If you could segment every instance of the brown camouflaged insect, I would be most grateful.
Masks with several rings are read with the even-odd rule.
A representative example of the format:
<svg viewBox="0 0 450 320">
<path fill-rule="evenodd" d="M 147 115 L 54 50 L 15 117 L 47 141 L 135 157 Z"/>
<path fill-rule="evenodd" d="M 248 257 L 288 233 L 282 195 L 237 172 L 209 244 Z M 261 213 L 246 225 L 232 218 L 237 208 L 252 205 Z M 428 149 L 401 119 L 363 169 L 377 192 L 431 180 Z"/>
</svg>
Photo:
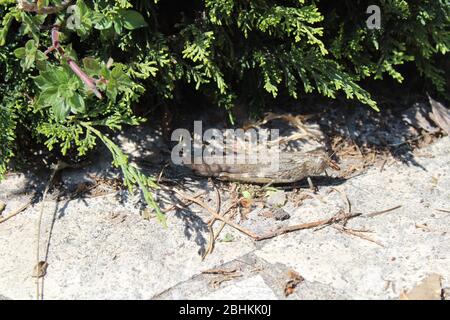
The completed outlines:
<svg viewBox="0 0 450 320">
<path fill-rule="evenodd" d="M 319 175 L 323 173 L 328 168 L 335 170 L 340 170 L 339 166 L 332 160 L 324 150 L 319 151 L 303 152 L 298 151 L 284 152 L 280 152 L 278 170 L 273 169 L 270 164 L 216 164 L 208 164 L 204 162 L 200 164 L 193 164 L 187 165 L 197 174 L 201 176 L 215 177 L 221 180 L 230 181 L 237 181 L 245 183 L 268 184 L 275 184 L 294 183 L 309 177 Z"/>
</svg>

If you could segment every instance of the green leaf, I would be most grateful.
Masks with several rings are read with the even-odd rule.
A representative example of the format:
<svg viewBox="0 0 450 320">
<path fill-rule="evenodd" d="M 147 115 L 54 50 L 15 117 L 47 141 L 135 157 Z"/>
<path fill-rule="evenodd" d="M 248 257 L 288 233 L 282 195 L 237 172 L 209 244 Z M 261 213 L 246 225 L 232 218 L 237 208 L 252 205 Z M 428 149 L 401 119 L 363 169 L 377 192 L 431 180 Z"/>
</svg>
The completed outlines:
<svg viewBox="0 0 450 320">
<path fill-rule="evenodd" d="M 120 79 L 124 74 L 123 69 L 121 65 L 116 65 L 111 72 L 111 78 L 116 79 Z"/>
<path fill-rule="evenodd" d="M 55 71 L 54 72 L 54 77 L 57 83 L 62 84 L 67 83 L 69 80 L 69 76 L 66 70 L 62 68 L 60 70 L 59 68 Z M 51 71 L 50 71 L 48 72 L 53 72 Z"/>
<path fill-rule="evenodd" d="M 81 95 L 76 93 L 69 99 L 68 100 L 70 107 L 71 112 L 75 114 L 82 114 L 86 112 L 85 104 L 84 100 Z"/>
<path fill-rule="evenodd" d="M 44 72 L 46 71 L 47 67 L 47 63 L 43 60 L 37 60 L 35 63 L 38 70 Z"/>
<path fill-rule="evenodd" d="M 118 17 L 114 19 L 114 29 L 115 31 L 119 36 L 122 32 L 123 24 L 121 20 Z"/>
<path fill-rule="evenodd" d="M 58 103 L 53 104 L 52 106 L 52 110 L 55 116 L 56 120 L 61 121 L 65 120 L 65 119 L 68 115 L 70 111 L 70 107 L 69 103 L 65 100 L 59 100 Z"/>
<path fill-rule="evenodd" d="M 25 47 L 26 51 L 32 52 L 36 50 L 36 45 L 34 40 L 30 40 L 26 43 Z"/>
<path fill-rule="evenodd" d="M 110 80 L 107 86 L 107 91 L 106 93 L 109 99 L 110 98 L 113 102 L 116 100 L 118 93 L 117 86 L 117 82 L 113 79 L 111 80 Z"/>
<path fill-rule="evenodd" d="M 220 242 L 233 242 L 235 240 L 233 235 L 229 233 L 226 233 L 223 238 L 217 240 Z"/>
<path fill-rule="evenodd" d="M 44 53 L 38 50 L 36 52 L 36 60 L 41 61 L 47 60 L 47 58 Z"/>
<path fill-rule="evenodd" d="M 50 71 L 46 71 L 48 72 L 41 72 L 40 75 L 34 78 L 34 81 L 38 88 L 42 90 L 45 90 L 54 86 L 57 82 L 55 80 L 57 79 L 54 77 L 54 73 Z"/>
<path fill-rule="evenodd" d="M 60 96 L 65 98 L 68 99 L 74 96 L 74 91 L 70 89 L 68 84 L 60 84 L 58 88 L 58 93 Z"/>
<path fill-rule="evenodd" d="M 245 199 L 250 199 L 248 200 L 252 199 L 252 196 L 250 192 L 248 191 L 244 191 L 243 190 L 242 195 Z"/>
<path fill-rule="evenodd" d="M 123 26 L 128 30 L 132 30 L 148 26 L 144 18 L 139 12 L 132 10 L 120 10 L 119 13 L 121 18 L 123 22 Z"/>
<path fill-rule="evenodd" d="M 43 72 L 40 73 L 40 75 L 34 78 L 36 85 L 42 90 L 44 90 L 49 87 L 58 86 L 61 84 L 67 84 L 69 80 L 69 76 L 68 73 L 72 71 L 60 67 L 58 68 L 52 68 L 47 71 Z"/>
<path fill-rule="evenodd" d="M 60 102 L 61 98 L 58 94 L 58 88 L 56 87 L 50 87 L 40 93 L 39 97 L 36 102 L 36 104 L 39 108 L 43 108 L 43 107 L 55 105 L 59 102 Z"/>
<path fill-rule="evenodd" d="M 95 29 L 100 30 L 105 30 L 111 28 L 113 24 L 113 21 L 107 17 L 102 17 L 99 22 L 95 25 Z"/>
<path fill-rule="evenodd" d="M 96 59 L 89 57 L 83 59 L 84 70 L 90 75 L 97 75 L 99 74 L 101 70 L 101 66 L 99 62 Z"/>
<path fill-rule="evenodd" d="M 24 47 L 20 47 L 15 50 L 14 51 L 15 56 L 20 59 L 24 58 L 25 57 L 25 53 L 26 51 Z"/>
<path fill-rule="evenodd" d="M 34 55 L 26 55 L 24 60 L 22 60 L 21 65 L 24 70 L 27 70 L 31 68 L 34 64 L 35 59 Z"/>
</svg>

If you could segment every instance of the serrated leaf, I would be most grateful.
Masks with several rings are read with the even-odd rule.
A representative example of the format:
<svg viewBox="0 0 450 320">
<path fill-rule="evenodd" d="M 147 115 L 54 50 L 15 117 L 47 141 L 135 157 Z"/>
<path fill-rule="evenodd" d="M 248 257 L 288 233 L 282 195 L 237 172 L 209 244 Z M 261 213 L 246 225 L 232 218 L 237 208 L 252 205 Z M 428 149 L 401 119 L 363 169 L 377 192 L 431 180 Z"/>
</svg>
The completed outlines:
<svg viewBox="0 0 450 320">
<path fill-rule="evenodd" d="M 42 91 L 39 96 L 37 102 L 36 100 L 36 105 L 40 108 L 41 108 L 54 105 L 61 101 L 61 99 L 58 94 L 58 89 L 55 87 L 51 87 L 47 89 Z"/>
<path fill-rule="evenodd" d="M 71 89 L 68 83 L 66 83 L 58 86 L 58 94 L 62 97 L 67 99 L 72 98 L 75 93 L 74 94 L 74 90 Z"/>
<path fill-rule="evenodd" d="M 50 71 L 48 71 L 40 73 L 40 75 L 34 78 L 34 81 L 38 88 L 42 90 L 46 90 L 48 88 L 55 86 L 56 82 L 56 78 L 54 77 L 54 73 Z"/>
<path fill-rule="evenodd" d="M 59 121 L 63 121 L 68 115 L 70 111 L 70 107 L 69 103 L 65 100 L 63 100 L 59 103 L 55 103 L 57 104 L 52 105 L 52 110 L 54 114 L 56 119 Z"/>
<path fill-rule="evenodd" d="M 85 104 L 84 100 L 81 95 L 76 93 L 69 99 L 68 98 L 68 102 L 70 105 L 70 109 L 72 113 L 77 114 L 82 114 L 86 112 Z"/>
</svg>

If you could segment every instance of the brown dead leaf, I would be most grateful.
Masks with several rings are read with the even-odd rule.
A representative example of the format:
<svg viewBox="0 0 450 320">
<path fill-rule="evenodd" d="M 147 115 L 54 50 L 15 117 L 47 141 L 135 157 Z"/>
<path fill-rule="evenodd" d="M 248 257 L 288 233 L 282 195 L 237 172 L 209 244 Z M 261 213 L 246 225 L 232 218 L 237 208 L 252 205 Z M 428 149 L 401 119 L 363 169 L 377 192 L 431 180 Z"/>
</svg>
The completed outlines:
<svg viewBox="0 0 450 320">
<path fill-rule="evenodd" d="M 441 300 L 442 298 L 441 275 L 435 274 L 431 274 L 420 283 L 413 288 L 408 292 L 401 292 L 399 299 L 402 300 Z"/>
<path fill-rule="evenodd" d="M 247 218 L 247 216 L 251 211 L 255 200 L 246 198 L 241 198 L 239 201 L 241 208 L 242 206 L 242 211 L 240 211 L 242 217 L 245 221 Z"/>
<path fill-rule="evenodd" d="M 445 107 L 440 103 L 436 101 L 429 96 L 428 96 L 432 109 L 432 120 L 445 132 L 449 135 L 450 135 L 450 109 L 449 109 Z"/>
<path fill-rule="evenodd" d="M 244 208 L 251 208 L 251 207 L 253 203 L 253 199 L 241 198 L 240 201 L 240 205 Z"/>
<path fill-rule="evenodd" d="M 39 262 L 34 268 L 33 272 L 32 277 L 36 278 L 40 278 L 45 276 L 47 271 L 48 263 L 45 261 L 39 261 Z"/>
<path fill-rule="evenodd" d="M 304 281 L 304 278 L 294 270 L 291 270 L 287 272 L 290 279 L 286 282 L 284 289 L 284 293 L 286 297 L 287 297 L 293 293 L 298 285 L 299 284 Z"/>
</svg>

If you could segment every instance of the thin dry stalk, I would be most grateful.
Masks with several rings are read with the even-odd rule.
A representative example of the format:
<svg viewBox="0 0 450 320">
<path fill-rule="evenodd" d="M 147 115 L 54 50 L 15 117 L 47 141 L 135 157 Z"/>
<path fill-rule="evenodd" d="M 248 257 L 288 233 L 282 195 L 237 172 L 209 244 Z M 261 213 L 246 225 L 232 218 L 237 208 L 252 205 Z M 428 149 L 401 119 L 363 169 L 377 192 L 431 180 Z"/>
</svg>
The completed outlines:
<svg viewBox="0 0 450 320">
<path fill-rule="evenodd" d="M 342 214 L 338 216 L 327 219 L 306 223 L 285 227 L 263 236 L 259 236 L 254 240 L 259 241 L 269 239 L 288 233 L 301 230 L 310 229 L 322 226 L 330 225 L 342 221 L 346 221 L 351 219 L 362 215 L 362 213 L 355 213 L 350 215 L 346 214 Z"/>
<path fill-rule="evenodd" d="M 31 205 L 33 196 L 32 198 L 31 196 L 30 199 L 23 205 L 9 214 L 9 215 L 5 217 L 0 219 L 0 224 L 12 218 L 25 210 Z"/>
</svg>

